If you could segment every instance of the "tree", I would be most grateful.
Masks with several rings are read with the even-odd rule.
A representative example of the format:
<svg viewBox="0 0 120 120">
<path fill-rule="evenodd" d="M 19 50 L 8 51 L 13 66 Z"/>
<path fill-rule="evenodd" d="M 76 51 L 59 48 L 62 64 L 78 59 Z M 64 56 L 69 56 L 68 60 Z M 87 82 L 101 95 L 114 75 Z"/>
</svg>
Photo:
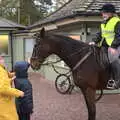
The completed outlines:
<svg viewBox="0 0 120 120">
<path fill-rule="evenodd" d="M 43 18 L 48 12 L 47 9 L 48 11 L 48 6 L 52 4 L 51 0 L 20 0 L 20 8 L 21 22 L 25 23 L 26 24 L 31 24 L 38 20 Z M 29 7 L 31 9 L 28 9 L 28 5 Z"/>
<path fill-rule="evenodd" d="M 70 0 L 55 0 L 57 6 L 61 6 L 65 4 L 65 3 L 69 1 Z"/>
<path fill-rule="evenodd" d="M 49 12 L 52 12 L 56 10 L 60 7 L 62 6 L 70 0 L 53 0 L 53 4 L 54 3 L 51 8 L 51 11 Z"/>
<path fill-rule="evenodd" d="M 17 11 L 16 6 L 18 6 L 18 0 L 1 0 L 0 3 L 0 16 L 1 16 L 8 19 L 15 21 L 17 21 Z"/>
<path fill-rule="evenodd" d="M 21 24 L 28 25 L 34 23 L 34 22 L 39 20 L 43 18 L 44 16 L 48 14 L 48 11 L 49 7 L 52 3 L 52 1 L 50 0 L 1 0 L 0 3 L 0 14 L 1 16 L 12 20 L 20 23 Z"/>
</svg>

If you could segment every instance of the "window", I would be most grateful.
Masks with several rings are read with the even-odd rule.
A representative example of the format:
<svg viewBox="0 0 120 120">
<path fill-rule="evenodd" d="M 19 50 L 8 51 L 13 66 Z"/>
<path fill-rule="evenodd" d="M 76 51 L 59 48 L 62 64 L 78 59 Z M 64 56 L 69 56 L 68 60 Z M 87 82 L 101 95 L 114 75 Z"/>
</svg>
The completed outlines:
<svg viewBox="0 0 120 120">
<path fill-rule="evenodd" d="M 25 41 L 25 58 L 27 61 L 29 57 L 30 58 L 32 54 L 33 49 L 35 40 L 31 38 L 26 38 Z"/>
<path fill-rule="evenodd" d="M 8 55 L 8 49 L 9 39 L 9 35 L 0 35 L 0 55 Z"/>
</svg>

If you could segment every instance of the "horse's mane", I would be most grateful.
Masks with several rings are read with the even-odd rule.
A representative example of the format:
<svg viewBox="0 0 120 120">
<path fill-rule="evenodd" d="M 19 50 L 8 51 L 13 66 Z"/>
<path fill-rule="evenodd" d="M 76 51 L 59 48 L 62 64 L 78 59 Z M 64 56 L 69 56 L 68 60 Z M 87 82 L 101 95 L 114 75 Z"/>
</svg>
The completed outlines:
<svg viewBox="0 0 120 120">
<path fill-rule="evenodd" d="M 94 58 L 95 56 L 99 65 L 100 63 L 100 66 L 105 67 L 108 62 L 108 57 L 107 59 L 106 53 L 104 49 L 100 49 L 99 47 L 95 46 L 91 46 L 86 43 L 83 42 L 79 40 L 76 40 L 67 36 L 66 36 L 59 34 L 52 34 L 56 37 L 61 41 L 63 47 L 64 45 L 67 46 L 69 48 L 68 51 L 74 50 L 72 51 L 77 52 L 79 53 L 77 54 L 82 54 L 82 56 L 83 56 L 89 52 L 90 51 L 94 54 Z M 81 52 L 78 52 L 79 50 Z"/>
<path fill-rule="evenodd" d="M 88 44 L 83 42 L 79 40 L 76 40 L 67 36 L 59 34 L 54 34 L 52 35 L 56 37 L 60 39 L 59 40 L 63 42 L 63 44 L 67 44 L 69 46 L 67 47 L 72 47 L 71 50 L 72 48 L 77 49 L 77 48 L 80 49 L 81 47 L 85 47 L 87 48 L 90 46 Z M 76 48 L 74 48 L 74 47 L 75 47 Z"/>
</svg>

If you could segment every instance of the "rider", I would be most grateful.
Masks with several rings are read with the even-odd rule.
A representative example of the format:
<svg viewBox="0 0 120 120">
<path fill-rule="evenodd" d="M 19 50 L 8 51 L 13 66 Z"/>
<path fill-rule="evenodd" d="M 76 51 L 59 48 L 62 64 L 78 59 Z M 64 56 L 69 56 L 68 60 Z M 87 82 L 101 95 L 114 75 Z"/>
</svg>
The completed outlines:
<svg viewBox="0 0 120 120">
<path fill-rule="evenodd" d="M 104 4 L 100 10 L 102 15 L 103 21 L 103 22 L 100 27 L 100 32 L 96 34 L 96 38 L 92 40 L 94 41 L 89 43 L 90 44 L 99 44 L 100 47 L 103 46 L 108 49 L 108 54 L 111 65 L 113 71 L 115 83 L 113 87 L 115 88 L 119 88 L 120 86 L 120 66 L 119 59 L 120 55 L 119 57 L 120 51 L 120 20 L 116 13 L 116 10 L 114 5 L 110 4 Z"/>
</svg>

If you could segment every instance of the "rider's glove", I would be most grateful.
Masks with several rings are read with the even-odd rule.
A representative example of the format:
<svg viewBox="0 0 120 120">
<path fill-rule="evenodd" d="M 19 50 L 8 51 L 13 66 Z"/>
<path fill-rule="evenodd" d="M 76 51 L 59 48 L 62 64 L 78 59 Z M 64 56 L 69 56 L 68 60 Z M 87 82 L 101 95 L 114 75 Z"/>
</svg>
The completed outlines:
<svg viewBox="0 0 120 120">
<path fill-rule="evenodd" d="M 110 48 L 109 46 L 108 51 L 113 54 L 118 54 L 118 53 L 117 49 L 115 49 L 111 47 Z"/>
</svg>

